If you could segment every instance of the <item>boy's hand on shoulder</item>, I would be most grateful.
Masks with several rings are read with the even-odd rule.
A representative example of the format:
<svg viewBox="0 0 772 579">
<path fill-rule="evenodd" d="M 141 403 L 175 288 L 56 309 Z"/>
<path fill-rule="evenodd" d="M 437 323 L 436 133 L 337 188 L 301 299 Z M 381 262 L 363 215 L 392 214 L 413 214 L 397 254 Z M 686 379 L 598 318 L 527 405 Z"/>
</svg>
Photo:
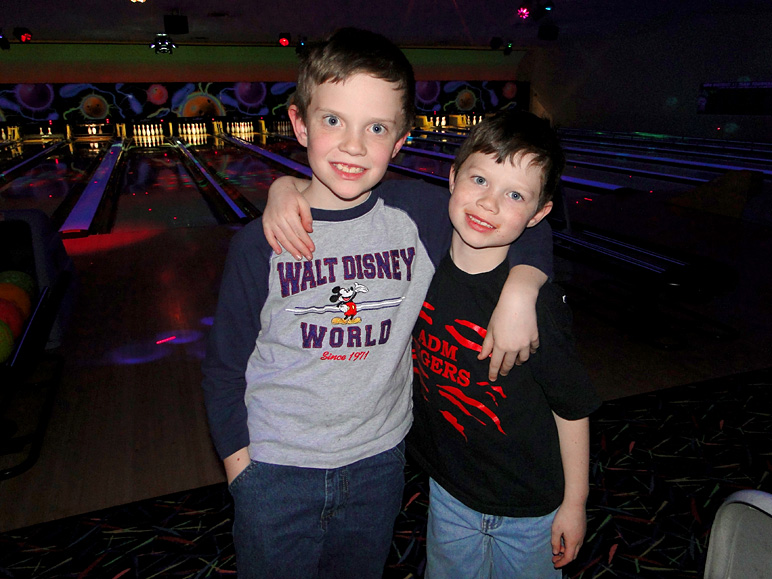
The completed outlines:
<svg viewBox="0 0 772 579">
<path fill-rule="evenodd" d="M 586 514 L 584 505 L 569 505 L 565 503 L 560 506 L 553 522 L 551 537 L 553 557 L 552 561 L 555 568 L 561 568 L 576 559 L 583 542 L 586 531 Z"/>
<path fill-rule="evenodd" d="M 308 260 L 312 259 L 315 246 L 309 235 L 313 231 L 310 207 L 301 193 L 311 182 L 288 176 L 284 176 L 274 181 L 269 188 L 268 202 L 262 216 L 263 229 L 267 241 L 276 254 L 280 254 L 283 248 L 292 254 L 298 260 L 304 257 Z"/>
<path fill-rule="evenodd" d="M 535 297 L 525 293 L 512 293 L 505 300 L 505 291 L 503 290 L 499 301 L 491 316 L 486 335 L 478 358 L 482 360 L 490 355 L 489 376 L 490 381 L 496 380 L 499 374 L 506 376 L 515 364 L 520 365 L 529 359 L 530 354 L 534 353 L 539 346 L 539 338 L 535 307 Z"/>
</svg>

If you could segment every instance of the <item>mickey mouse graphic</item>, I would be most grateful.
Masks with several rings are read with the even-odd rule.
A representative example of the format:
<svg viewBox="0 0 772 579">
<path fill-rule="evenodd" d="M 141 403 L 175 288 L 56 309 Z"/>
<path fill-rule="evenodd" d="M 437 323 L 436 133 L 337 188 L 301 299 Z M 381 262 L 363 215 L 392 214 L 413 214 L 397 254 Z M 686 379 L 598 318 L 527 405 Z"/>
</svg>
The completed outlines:
<svg viewBox="0 0 772 579">
<path fill-rule="evenodd" d="M 356 283 L 346 288 L 337 286 L 332 289 L 332 294 L 330 298 L 330 302 L 334 303 L 339 310 L 343 313 L 343 317 L 337 317 L 332 319 L 332 323 L 337 324 L 355 324 L 361 322 L 361 318 L 357 316 L 357 306 L 353 299 L 360 293 L 364 293 L 368 292 L 368 288 L 361 284 Z"/>
</svg>

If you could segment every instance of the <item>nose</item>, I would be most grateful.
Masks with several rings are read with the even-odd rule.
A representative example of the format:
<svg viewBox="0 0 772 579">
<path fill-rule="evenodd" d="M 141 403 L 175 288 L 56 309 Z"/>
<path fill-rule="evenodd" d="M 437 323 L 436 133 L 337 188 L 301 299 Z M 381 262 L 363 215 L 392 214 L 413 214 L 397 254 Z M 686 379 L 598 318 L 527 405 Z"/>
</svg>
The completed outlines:
<svg viewBox="0 0 772 579">
<path fill-rule="evenodd" d="M 480 196 L 477 201 L 477 205 L 483 209 L 490 212 L 494 214 L 498 212 L 498 204 L 496 196 L 492 192 L 488 192 Z"/>
<path fill-rule="evenodd" d="M 366 148 L 363 135 L 358 131 L 354 129 L 347 129 L 345 132 L 339 145 L 339 149 L 351 155 L 357 156 L 364 155 L 366 151 Z"/>
</svg>

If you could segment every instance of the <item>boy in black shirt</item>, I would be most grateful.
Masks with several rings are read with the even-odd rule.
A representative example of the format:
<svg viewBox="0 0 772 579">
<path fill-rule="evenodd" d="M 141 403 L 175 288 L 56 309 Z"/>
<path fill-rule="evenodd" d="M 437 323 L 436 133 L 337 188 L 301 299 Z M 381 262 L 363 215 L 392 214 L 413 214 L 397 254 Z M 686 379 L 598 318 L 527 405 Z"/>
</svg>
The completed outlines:
<svg viewBox="0 0 772 579">
<path fill-rule="evenodd" d="M 541 221 L 552 209 L 551 197 L 565 162 L 560 145 L 547 124 L 529 113 L 508 110 L 476 126 L 461 148 L 451 171 L 449 212 L 454 228 L 450 251 L 436 271 L 414 332 L 416 375 L 414 393 L 414 425 L 408 437 L 408 449 L 431 478 L 426 577 L 430 579 L 468 577 L 561 577 L 559 569 L 576 557 L 586 529 L 585 504 L 588 492 L 589 414 L 599 406 L 597 395 L 574 349 L 570 329 L 571 317 L 560 289 L 547 282 L 540 292 L 536 307 L 541 346 L 526 364 L 514 368 L 509 376 L 490 382 L 485 363 L 478 358 L 486 327 L 508 273 L 507 250 L 523 231 Z"/>
</svg>

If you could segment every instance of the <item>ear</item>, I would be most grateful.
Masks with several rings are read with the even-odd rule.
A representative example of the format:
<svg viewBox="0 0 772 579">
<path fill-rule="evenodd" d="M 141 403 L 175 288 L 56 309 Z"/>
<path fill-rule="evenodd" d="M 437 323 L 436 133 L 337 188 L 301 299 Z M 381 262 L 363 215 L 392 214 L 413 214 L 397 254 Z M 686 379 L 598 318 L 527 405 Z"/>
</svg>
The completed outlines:
<svg viewBox="0 0 772 579">
<path fill-rule="evenodd" d="M 302 146 L 307 147 L 308 138 L 306 125 L 296 105 L 290 105 L 288 112 L 293 129 L 298 141 Z"/>
<path fill-rule="evenodd" d="M 395 144 L 392 151 L 391 158 L 393 159 L 397 154 L 404 144 L 409 136 L 410 132 L 409 131 L 399 139 Z"/>
<path fill-rule="evenodd" d="M 452 165 L 450 170 L 449 177 L 449 189 L 451 196 L 452 194 L 454 189 L 455 183 L 455 176 L 456 178 L 455 169 Z"/>
<path fill-rule="evenodd" d="M 526 227 L 530 228 L 537 224 L 545 217 L 549 214 L 553 206 L 553 201 L 547 201 L 544 205 L 529 221 Z"/>
</svg>

